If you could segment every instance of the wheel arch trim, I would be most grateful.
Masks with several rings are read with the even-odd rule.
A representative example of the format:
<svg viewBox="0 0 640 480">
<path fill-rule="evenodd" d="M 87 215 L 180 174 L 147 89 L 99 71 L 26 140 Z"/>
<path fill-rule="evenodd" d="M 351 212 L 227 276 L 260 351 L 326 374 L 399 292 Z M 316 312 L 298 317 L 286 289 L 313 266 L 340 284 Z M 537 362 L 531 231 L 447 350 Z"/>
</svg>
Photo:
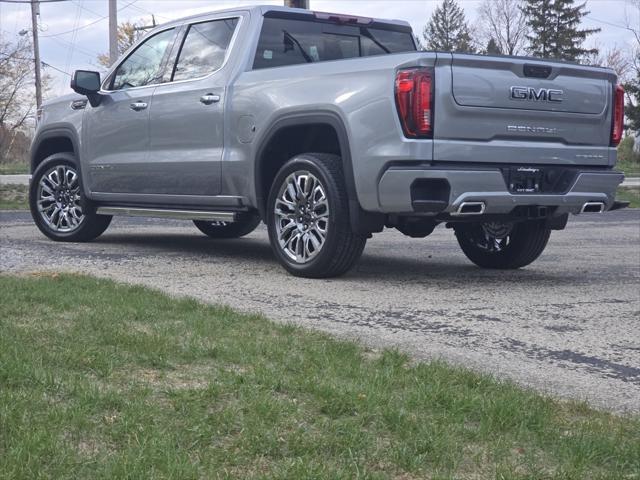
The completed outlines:
<svg viewBox="0 0 640 480">
<path fill-rule="evenodd" d="M 350 220 L 354 231 L 368 230 L 363 228 L 361 220 L 365 213 L 361 208 L 357 196 L 350 144 L 346 126 L 339 114 L 330 110 L 320 110 L 312 112 L 301 112 L 287 113 L 279 116 L 273 120 L 259 141 L 256 152 L 254 170 L 254 184 L 257 207 L 261 217 L 266 220 L 266 200 L 269 193 L 264 191 L 262 184 L 262 178 L 264 166 L 263 156 L 267 147 L 274 138 L 282 129 L 294 126 L 313 125 L 327 125 L 335 131 L 338 139 L 349 204 L 350 210 Z"/>
<path fill-rule="evenodd" d="M 355 193 L 355 185 L 351 160 L 351 154 L 346 127 L 339 115 L 334 112 L 328 110 L 326 111 L 289 113 L 281 115 L 272 121 L 260 140 L 256 151 L 255 174 L 254 179 L 255 183 L 257 207 L 263 219 L 265 215 L 265 203 L 269 193 L 263 191 L 262 185 L 263 163 L 262 159 L 266 149 L 277 134 L 282 130 L 288 127 L 310 125 L 327 125 L 333 128 L 337 135 L 348 193 L 350 199 Z"/>
<path fill-rule="evenodd" d="M 81 170 L 80 161 L 80 142 L 77 134 L 72 128 L 57 126 L 40 131 L 35 138 L 30 149 L 30 169 L 32 174 L 37 167 L 37 162 L 36 155 L 44 141 L 56 138 L 66 139 L 70 141 L 73 147 L 73 152 L 76 158 L 78 170 Z"/>
</svg>

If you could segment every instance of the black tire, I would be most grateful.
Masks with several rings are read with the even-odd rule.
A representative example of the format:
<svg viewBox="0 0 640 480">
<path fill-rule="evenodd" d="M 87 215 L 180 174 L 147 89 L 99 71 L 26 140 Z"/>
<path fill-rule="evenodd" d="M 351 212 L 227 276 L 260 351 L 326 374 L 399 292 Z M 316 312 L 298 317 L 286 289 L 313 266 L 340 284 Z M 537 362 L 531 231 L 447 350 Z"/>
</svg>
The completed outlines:
<svg viewBox="0 0 640 480">
<path fill-rule="evenodd" d="M 514 224 L 508 236 L 499 242 L 504 242 L 502 247 L 496 251 L 488 247 L 488 241 L 481 223 L 461 223 L 454 226 L 456 237 L 461 248 L 469 260 L 482 268 L 497 269 L 516 269 L 528 265 L 538 258 L 544 250 L 548 242 L 551 230 L 547 228 L 544 221 L 527 221 Z"/>
<path fill-rule="evenodd" d="M 73 153 L 66 152 L 53 154 L 42 161 L 33 173 L 29 189 L 29 204 L 32 217 L 39 230 L 49 238 L 55 241 L 82 242 L 93 240 L 104 232 L 110 224 L 112 216 L 97 215 L 95 205 L 88 199 L 84 193 L 79 167 Z M 72 188 L 75 204 L 81 208 L 82 218 L 75 226 L 71 226 L 67 220 L 67 228 L 63 230 L 63 227 L 57 228 L 46 220 L 46 213 L 41 213 L 38 207 L 38 202 L 41 188 L 40 183 L 43 177 L 59 167 L 76 173 L 77 178 Z M 46 205 L 55 203 L 51 202 Z"/>
<path fill-rule="evenodd" d="M 354 266 L 361 255 L 366 243 L 366 237 L 354 233 L 351 229 L 347 191 L 340 157 L 334 155 L 321 153 L 305 153 L 292 158 L 279 170 L 273 182 L 267 204 L 267 223 L 271 246 L 277 258 L 287 271 L 296 276 L 311 278 L 324 278 L 342 275 Z M 283 217 L 275 217 L 276 200 L 281 197 L 281 190 L 285 188 L 285 183 L 297 173 L 311 173 L 324 191 L 323 204 L 328 205 L 326 220 L 311 219 L 309 223 L 317 225 L 322 221 L 325 234 L 322 246 L 314 250 L 313 256 L 303 263 L 291 258 L 287 252 L 286 247 L 281 245 L 278 236 L 278 228 L 283 229 Z M 300 235 L 299 243 L 305 238 L 303 232 L 299 233 L 293 228 L 293 236 Z M 312 200 L 314 207 L 308 211 L 315 209 L 316 199 Z M 285 224 L 284 229 L 288 228 L 289 224 Z"/>
<path fill-rule="evenodd" d="M 215 222 L 195 220 L 193 222 L 196 227 L 203 233 L 208 236 L 215 239 L 229 239 L 242 237 L 254 231 L 259 225 L 261 221 L 260 216 L 253 216 L 245 220 L 234 222 Z"/>
</svg>

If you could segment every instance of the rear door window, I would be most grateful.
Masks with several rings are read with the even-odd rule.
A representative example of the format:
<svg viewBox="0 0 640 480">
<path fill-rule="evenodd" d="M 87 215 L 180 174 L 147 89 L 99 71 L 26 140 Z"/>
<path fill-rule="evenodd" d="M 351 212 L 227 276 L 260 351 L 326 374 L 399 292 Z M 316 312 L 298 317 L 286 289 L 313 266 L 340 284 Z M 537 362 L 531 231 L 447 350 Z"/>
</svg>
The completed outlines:
<svg viewBox="0 0 640 480">
<path fill-rule="evenodd" d="M 350 25 L 319 21 L 313 18 L 303 19 L 265 17 L 254 61 L 253 68 L 256 69 L 342 59 L 383 54 L 416 51 L 411 30 L 394 30 L 393 27 Z"/>
<path fill-rule="evenodd" d="M 173 81 L 193 79 L 203 77 L 221 68 L 223 64 L 230 42 L 238 22 L 238 18 L 231 18 L 199 23 L 190 25 L 177 59 L 172 78 Z"/>
</svg>

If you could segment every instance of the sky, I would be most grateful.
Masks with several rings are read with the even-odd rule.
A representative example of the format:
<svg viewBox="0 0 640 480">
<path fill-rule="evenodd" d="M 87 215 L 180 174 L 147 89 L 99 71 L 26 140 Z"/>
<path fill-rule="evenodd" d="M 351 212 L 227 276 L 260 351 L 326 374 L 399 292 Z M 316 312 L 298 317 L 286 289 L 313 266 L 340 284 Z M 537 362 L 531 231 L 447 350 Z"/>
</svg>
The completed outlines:
<svg viewBox="0 0 640 480">
<path fill-rule="evenodd" d="M 88 69 L 101 70 L 96 59 L 98 54 L 108 52 L 108 0 L 67 0 L 59 2 L 41 5 L 40 26 L 40 40 L 41 60 L 56 68 L 46 67 L 45 71 L 50 74 L 53 80 L 48 97 L 69 93 L 69 76 L 75 69 Z M 370 17 L 400 19 L 408 21 L 416 32 L 422 32 L 432 13 L 441 0 L 310 0 L 310 8 L 314 10 L 359 15 Z M 283 5 L 281 0 L 118 0 L 118 22 L 143 20 L 150 23 L 152 12 L 159 23 L 198 13 L 251 4 L 266 4 Z M 629 0 L 587 0 L 587 8 L 591 13 L 582 21 L 585 27 L 598 27 L 603 30 L 589 39 L 587 45 L 596 44 L 601 48 L 629 48 L 633 40 L 633 34 L 623 27 L 631 21 L 640 27 L 640 18 L 634 15 Z M 30 5 L 26 4 L 0 3 L 0 34 L 7 40 L 16 40 L 20 31 L 31 27 Z M 472 26 L 478 23 L 478 10 L 481 0 L 459 0 L 459 4 L 463 7 L 468 21 Z"/>
</svg>

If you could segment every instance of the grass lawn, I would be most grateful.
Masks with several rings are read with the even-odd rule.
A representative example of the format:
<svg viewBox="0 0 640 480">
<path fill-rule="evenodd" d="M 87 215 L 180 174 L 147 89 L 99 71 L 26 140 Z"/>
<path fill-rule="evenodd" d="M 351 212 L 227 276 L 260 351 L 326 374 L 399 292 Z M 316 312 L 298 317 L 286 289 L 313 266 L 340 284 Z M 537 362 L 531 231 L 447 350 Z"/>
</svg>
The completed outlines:
<svg viewBox="0 0 640 480">
<path fill-rule="evenodd" d="M 617 170 L 622 171 L 627 177 L 640 176 L 640 163 L 629 160 L 629 161 L 622 160 L 618 160 L 614 169 Z"/>
<path fill-rule="evenodd" d="M 515 478 L 610 479 L 637 478 L 640 471 L 640 419 L 595 411 L 580 403 L 559 402 L 507 383 L 441 363 L 411 364 L 406 356 L 393 351 L 378 353 L 320 334 L 188 300 L 178 300 L 144 288 L 126 286 L 82 276 L 43 274 L 29 277 L 0 276 L 0 478 L 22 479 L 53 478 L 176 478 L 305 478 L 328 479 L 353 478 Z"/>
<path fill-rule="evenodd" d="M 640 208 L 640 187 L 624 187 L 626 188 L 619 187 L 616 194 L 616 199 L 630 202 L 630 208 Z"/>
<path fill-rule="evenodd" d="M 28 201 L 28 186 L 24 185 L 0 185 L 0 210 L 29 210 Z"/>
<path fill-rule="evenodd" d="M 27 162 L 14 162 L 12 163 L 0 163 L 0 175 L 23 174 L 29 174 L 29 166 Z"/>
</svg>

